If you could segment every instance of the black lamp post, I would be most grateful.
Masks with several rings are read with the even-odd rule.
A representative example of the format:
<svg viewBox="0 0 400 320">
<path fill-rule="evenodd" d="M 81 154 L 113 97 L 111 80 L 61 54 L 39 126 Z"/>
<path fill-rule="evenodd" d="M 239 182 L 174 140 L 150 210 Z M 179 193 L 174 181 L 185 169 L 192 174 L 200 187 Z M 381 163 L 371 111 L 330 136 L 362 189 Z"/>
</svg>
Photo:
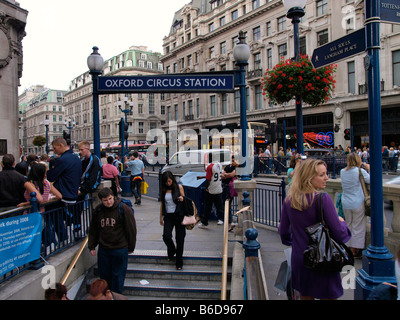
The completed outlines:
<svg viewBox="0 0 400 320">
<path fill-rule="evenodd" d="M 94 149 L 94 153 L 100 160 L 100 137 L 99 108 L 98 87 L 97 89 L 98 76 L 102 74 L 102 70 L 104 63 L 102 56 L 98 52 L 99 48 L 95 46 L 91 54 L 87 59 L 87 63 L 90 73 L 92 77 L 93 91 L 92 93 L 93 97 L 93 135 Z"/>
<path fill-rule="evenodd" d="M 287 10 L 287 17 L 292 19 L 292 23 L 294 27 L 294 48 L 295 60 L 299 62 L 300 56 L 300 51 L 299 28 L 300 18 L 304 16 L 305 14 L 304 8 L 307 0 L 283 0 L 283 4 Z M 304 154 L 303 122 L 302 105 L 302 101 L 301 97 L 296 97 L 296 124 L 297 146 L 297 153 Z"/>
</svg>

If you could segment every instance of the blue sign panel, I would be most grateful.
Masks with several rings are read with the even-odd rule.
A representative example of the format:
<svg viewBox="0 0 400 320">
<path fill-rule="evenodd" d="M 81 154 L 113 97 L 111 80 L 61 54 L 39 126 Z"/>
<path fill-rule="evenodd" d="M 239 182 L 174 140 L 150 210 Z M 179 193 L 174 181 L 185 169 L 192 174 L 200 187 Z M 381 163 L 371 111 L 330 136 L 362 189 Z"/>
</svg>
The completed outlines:
<svg viewBox="0 0 400 320">
<path fill-rule="evenodd" d="M 175 74 L 144 76 L 100 76 L 98 82 L 98 92 L 103 93 L 132 92 L 139 92 L 143 93 L 148 92 L 172 92 L 176 93 L 187 92 L 201 92 L 205 93 L 210 92 L 234 92 L 234 72 L 225 72 L 223 73 L 209 73 Z"/>
<path fill-rule="evenodd" d="M 380 16 L 382 21 L 390 22 L 395 23 L 400 23 L 400 4 L 399 0 L 381 0 L 380 7 Z"/>
<path fill-rule="evenodd" d="M 364 28 L 347 35 L 334 41 L 328 43 L 314 50 L 313 55 L 311 61 L 315 68 L 319 68 L 336 62 L 350 57 L 365 51 L 366 49 L 366 45 L 365 30 Z"/>
<path fill-rule="evenodd" d="M 0 220 L 0 276 L 16 268 L 34 260 L 39 259 L 40 255 L 42 223 L 42 217 L 40 213 L 33 213 L 30 214 L 13 217 Z"/>
</svg>

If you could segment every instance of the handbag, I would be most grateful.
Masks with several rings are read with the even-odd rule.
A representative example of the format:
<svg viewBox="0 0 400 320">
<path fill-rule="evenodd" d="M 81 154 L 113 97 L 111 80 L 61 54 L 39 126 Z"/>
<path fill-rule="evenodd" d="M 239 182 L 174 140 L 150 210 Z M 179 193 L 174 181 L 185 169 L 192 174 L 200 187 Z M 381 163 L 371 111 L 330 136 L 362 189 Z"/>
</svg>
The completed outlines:
<svg viewBox="0 0 400 320">
<path fill-rule="evenodd" d="M 365 214 L 366 216 L 370 216 L 371 214 L 371 201 L 370 196 L 366 187 L 365 181 L 361 171 L 361 168 L 359 168 L 359 177 L 363 191 L 364 195 L 364 200 Z"/>
<path fill-rule="evenodd" d="M 142 195 L 147 194 L 148 185 L 146 181 L 143 181 L 141 185 L 141 193 Z"/>
<path fill-rule="evenodd" d="M 354 265 L 354 257 L 350 249 L 344 244 L 336 242 L 331 236 L 329 228 L 325 223 L 322 202 L 322 195 L 325 193 L 321 193 L 317 196 L 316 203 L 316 208 L 319 202 L 317 210 L 318 220 L 319 222 L 306 228 L 306 233 L 309 239 L 309 242 L 307 247 L 303 254 L 303 262 L 305 267 L 318 271 L 333 272 L 340 272 L 345 265 Z"/>
<path fill-rule="evenodd" d="M 237 196 L 238 196 L 238 194 L 235 188 L 234 187 L 234 181 L 236 178 L 235 176 L 234 179 L 233 177 L 229 183 L 229 189 L 230 197 L 233 198 Z"/>
<path fill-rule="evenodd" d="M 192 199 L 185 197 L 184 198 L 183 202 L 181 202 L 181 208 L 183 211 L 184 215 L 180 225 L 184 225 L 188 230 L 192 230 L 198 222 L 201 219 L 198 217 L 196 205 Z"/>
</svg>

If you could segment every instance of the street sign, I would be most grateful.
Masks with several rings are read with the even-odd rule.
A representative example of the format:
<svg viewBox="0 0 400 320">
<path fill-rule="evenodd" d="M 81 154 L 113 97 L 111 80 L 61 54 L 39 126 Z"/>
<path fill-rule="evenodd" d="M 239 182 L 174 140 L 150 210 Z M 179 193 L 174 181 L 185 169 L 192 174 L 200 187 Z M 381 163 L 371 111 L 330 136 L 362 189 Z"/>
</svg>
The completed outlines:
<svg viewBox="0 0 400 320">
<path fill-rule="evenodd" d="M 386 22 L 396 23 L 400 24 L 400 5 L 399 0 L 381 0 L 380 7 L 380 13 L 381 21 Z"/>
<path fill-rule="evenodd" d="M 315 68 L 319 68 L 350 57 L 365 51 L 366 50 L 366 46 L 365 29 L 363 28 L 345 36 L 315 49 L 311 61 L 314 67 Z"/>
<path fill-rule="evenodd" d="M 206 93 L 211 92 L 234 92 L 234 72 L 218 72 L 216 73 L 200 73 L 174 74 L 143 76 L 100 76 L 98 79 L 98 89 L 99 93 L 115 93 L 122 92 L 143 93 L 147 92 L 174 93 L 185 93 L 189 92 L 193 93 L 198 92 Z"/>
</svg>

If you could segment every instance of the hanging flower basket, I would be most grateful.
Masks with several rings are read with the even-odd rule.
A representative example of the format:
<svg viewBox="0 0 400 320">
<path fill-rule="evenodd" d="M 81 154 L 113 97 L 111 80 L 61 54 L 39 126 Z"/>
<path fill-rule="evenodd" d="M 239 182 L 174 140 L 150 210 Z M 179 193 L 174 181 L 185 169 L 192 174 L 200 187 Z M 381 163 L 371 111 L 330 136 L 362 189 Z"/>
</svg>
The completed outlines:
<svg viewBox="0 0 400 320">
<path fill-rule="evenodd" d="M 312 106 L 317 106 L 330 100 L 335 88 L 334 72 L 335 74 L 338 65 L 333 64 L 316 70 L 311 63 L 309 57 L 305 55 L 301 55 L 300 61 L 294 61 L 290 59 L 283 60 L 279 63 L 271 70 L 267 70 L 262 80 L 261 86 L 263 90 L 264 100 L 270 99 L 272 103 L 276 105 L 284 103 L 298 97 L 304 102 Z"/>
<path fill-rule="evenodd" d="M 46 144 L 47 140 L 45 137 L 41 136 L 36 136 L 33 140 L 33 145 L 38 146 L 42 146 Z"/>
</svg>

